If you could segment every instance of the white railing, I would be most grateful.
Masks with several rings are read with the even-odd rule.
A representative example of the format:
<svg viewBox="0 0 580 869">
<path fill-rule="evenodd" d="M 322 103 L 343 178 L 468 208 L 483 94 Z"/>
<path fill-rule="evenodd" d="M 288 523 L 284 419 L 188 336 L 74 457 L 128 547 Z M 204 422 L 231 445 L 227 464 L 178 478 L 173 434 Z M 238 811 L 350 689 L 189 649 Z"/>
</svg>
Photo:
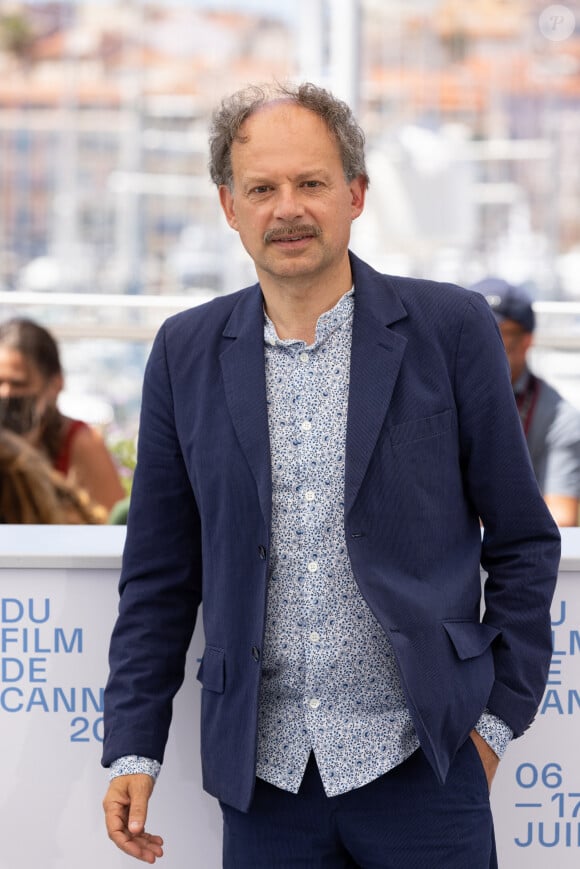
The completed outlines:
<svg viewBox="0 0 580 869">
<path fill-rule="evenodd" d="M 0 291 L 0 320 L 25 310 L 38 319 L 50 311 L 50 327 L 59 339 L 109 338 L 150 342 L 163 319 L 171 314 L 206 302 L 217 295 L 215 291 L 207 288 L 194 288 L 189 295 L 143 295 L 17 291 Z M 534 302 L 538 325 L 533 344 L 539 349 L 580 350 L 580 301 L 551 301 Z"/>
</svg>

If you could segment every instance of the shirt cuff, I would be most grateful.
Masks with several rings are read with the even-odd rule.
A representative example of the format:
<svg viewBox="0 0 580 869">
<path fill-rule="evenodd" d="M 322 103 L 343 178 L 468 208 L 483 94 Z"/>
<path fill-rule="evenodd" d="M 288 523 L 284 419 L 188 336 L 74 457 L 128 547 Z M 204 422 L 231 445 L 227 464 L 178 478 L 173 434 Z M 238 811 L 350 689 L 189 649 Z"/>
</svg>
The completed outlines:
<svg viewBox="0 0 580 869">
<path fill-rule="evenodd" d="M 128 755 L 117 759 L 112 762 L 109 769 L 109 780 L 122 775 L 135 774 L 148 774 L 156 781 L 162 765 L 156 760 L 136 755 Z"/>
<path fill-rule="evenodd" d="M 476 724 L 475 729 L 500 759 L 502 758 L 513 737 L 513 732 L 509 726 L 502 720 L 485 709 Z"/>
</svg>

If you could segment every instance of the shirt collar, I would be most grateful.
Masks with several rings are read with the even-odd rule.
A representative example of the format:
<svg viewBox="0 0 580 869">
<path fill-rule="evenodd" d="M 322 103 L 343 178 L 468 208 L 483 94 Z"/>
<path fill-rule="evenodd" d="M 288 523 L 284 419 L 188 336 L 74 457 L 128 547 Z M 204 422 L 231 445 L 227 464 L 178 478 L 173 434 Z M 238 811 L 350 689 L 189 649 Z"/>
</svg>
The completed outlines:
<svg viewBox="0 0 580 869">
<path fill-rule="evenodd" d="M 321 314 L 317 322 L 315 340 L 310 347 L 314 349 L 326 341 L 331 334 L 337 330 L 352 317 L 354 309 L 354 286 L 342 296 L 333 308 Z M 271 346 L 290 347 L 297 345 L 305 346 L 305 342 L 297 339 L 280 339 L 277 334 L 274 325 L 264 309 L 264 337 L 265 343 Z"/>
</svg>

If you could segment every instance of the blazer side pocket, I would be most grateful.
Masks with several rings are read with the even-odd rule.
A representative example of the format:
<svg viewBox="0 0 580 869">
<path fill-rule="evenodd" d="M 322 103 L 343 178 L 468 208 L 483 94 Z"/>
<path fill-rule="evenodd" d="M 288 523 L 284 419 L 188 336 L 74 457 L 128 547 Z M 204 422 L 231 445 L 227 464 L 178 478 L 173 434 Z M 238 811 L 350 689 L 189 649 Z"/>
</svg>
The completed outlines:
<svg viewBox="0 0 580 869">
<path fill-rule="evenodd" d="M 206 646 L 204 652 L 196 677 L 201 683 L 204 689 L 220 694 L 224 692 L 225 684 L 225 651 L 216 647 Z"/>
<path fill-rule="evenodd" d="M 462 661 L 477 657 L 484 653 L 496 638 L 501 634 L 500 630 L 489 625 L 469 620 L 444 620 L 443 625 L 453 645 L 458 656 Z"/>
</svg>

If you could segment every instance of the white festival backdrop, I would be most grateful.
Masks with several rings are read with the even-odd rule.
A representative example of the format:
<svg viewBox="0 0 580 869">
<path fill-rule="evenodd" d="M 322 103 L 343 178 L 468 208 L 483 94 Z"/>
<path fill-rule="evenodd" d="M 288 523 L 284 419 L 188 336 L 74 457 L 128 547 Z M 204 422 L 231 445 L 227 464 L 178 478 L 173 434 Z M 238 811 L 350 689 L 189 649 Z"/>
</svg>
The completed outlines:
<svg viewBox="0 0 580 869">
<path fill-rule="evenodd" d="M 101 804 L 108 777 L 99 764 L 102 735 L 102 693 L 107 671 L 107 646 L 117 607 L 117 586 L 124 528 L 5 527 L 0 546 L 0 730 L 3 758 L 0 782 L 0 815 L 4 832 L 0 855 L 0 869 L 127 869 L 136 862 L 120 853 L 105 836 Z M 580 864 L 580 753 L 577 749 L 580 720 L 580 529 L 568 529 L 563 532 L 564 552 L 552 613 L 554 648 L 549 682 L 536 720 L 528 733 L 510 746 L 497 774 L 492 794 L 501 869 L 576 869 Z M 176 700 L 173 721 L 165 762 L 150 804 L 148 828 L 166 839 L 165 855 L 159 865 L 167 869 L 219 869 L 221 862 L 221 820 L 218 803 L 202 791 L 199 755 L 199 688 L 195 675 L 204 642 L 197 628 L 188 658 L 186 681 Z"/>
</svg>

